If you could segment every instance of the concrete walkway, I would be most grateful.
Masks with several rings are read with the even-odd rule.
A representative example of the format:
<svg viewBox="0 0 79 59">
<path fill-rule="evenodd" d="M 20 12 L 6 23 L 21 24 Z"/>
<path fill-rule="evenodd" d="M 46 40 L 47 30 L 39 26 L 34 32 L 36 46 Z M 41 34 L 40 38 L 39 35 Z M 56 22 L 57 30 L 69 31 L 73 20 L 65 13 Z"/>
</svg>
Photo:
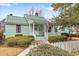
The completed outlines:
<svg viewBox="0 0 79 59">
<path fill-rule="evenodd" d="M 31 49 L 35 47 L 37 47 L 37 45 L 31 45 L 23 51 L 18 55 L 16 56 L 26 56 L 26 54 L 28 54 L 30 50 Z M 48 41 L 42 40 L 41 41 L 40 39 L 39 44 L 45 43 L 49 44 Z"/>
<path fill-rule="evenodd" d="M 27 55 L 30 50 L 31 49 L 35 47 L 36 46 L 31 45 L 22 52 L 18 55 L 16 56 L 26 56 L 26 53 Z"/>
</svg>

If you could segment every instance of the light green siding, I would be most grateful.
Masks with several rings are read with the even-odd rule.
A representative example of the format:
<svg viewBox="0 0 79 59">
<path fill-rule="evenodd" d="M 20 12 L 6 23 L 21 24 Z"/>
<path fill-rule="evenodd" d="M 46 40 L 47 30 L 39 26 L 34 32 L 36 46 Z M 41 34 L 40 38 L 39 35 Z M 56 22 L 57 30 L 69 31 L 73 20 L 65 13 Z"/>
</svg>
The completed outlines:
<svg viewBox="0 0 79 59">
<path fill-rule="evenodd" d="M 25 35 L 32 35 L 31 31 L 30 33 L 31 29 L 29 29 L 29 26 L 21 26 L 21 33 Z"/>
<path fill-rule="evenodd" d="M 16 32 L 16 26 L 14 25 L 5 25 L 5 33 L 3 33 L 7 36 L 11 36 L 15 34 Z"/>
<path fill-rule="evenodd" d="M 30 26 L 21 26 L 21 33 L 16 33 L 16 25 L 5 25 L 5 33 L 3 33 L 7 36 L 5 37 L 12 36 L 13 36 L 17 34 L 29 35 L 33 35 L 31 34 L 30 34 L 29 30 L 30 32 L 29 27 Z"/>
</svg>

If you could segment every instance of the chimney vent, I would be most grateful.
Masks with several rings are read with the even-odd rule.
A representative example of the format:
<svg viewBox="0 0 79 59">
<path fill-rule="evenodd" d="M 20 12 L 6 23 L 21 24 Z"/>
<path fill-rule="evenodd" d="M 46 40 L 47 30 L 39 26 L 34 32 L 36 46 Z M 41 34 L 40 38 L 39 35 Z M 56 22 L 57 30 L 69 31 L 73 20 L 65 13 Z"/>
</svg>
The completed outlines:
<svg viewBox="0 0 79 59">
<path fill-rule="evenodd" d="M 13 16 L 13 14 L 10 14 L 10 16 Z"/>
<path fill-rule="evenodd" d="M 35 16 L 38 16 L 38 13 L 36 11 Z"/>
</svg>

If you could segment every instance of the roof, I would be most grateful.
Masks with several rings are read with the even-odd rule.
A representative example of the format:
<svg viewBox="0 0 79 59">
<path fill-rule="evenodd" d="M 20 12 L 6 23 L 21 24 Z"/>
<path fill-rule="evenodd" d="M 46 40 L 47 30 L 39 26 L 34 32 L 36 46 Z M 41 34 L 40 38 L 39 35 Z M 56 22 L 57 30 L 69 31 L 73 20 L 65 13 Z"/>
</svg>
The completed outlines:
<svg viewBox="0 0 79 59">
<path fill-rule="evenodd" d="M 25 17 L 13 16 L 8 15 L 6 18 L 5 23 L 10 24 L 16 24 L 27 25 L 28 23 L 28 22 L 25 18 Z"/>
<path fill-rule="evenodd" d="M 41 24 L 48 23 L 48 22 L 44 17 L 36 16 L 25 14 L 24 17 L 15 16 L 11 15 L 8 15 L 5 19 L 5 23 L 8 24 L 15 24 L 28 25 L 28 23 L 34 23 Z"/>
<path fill-rule="evenodd" d="M 30 21 L 35 23 L 42 24 L 47 23 L 47 20 L 43 17 L 39 16 L 35 16 L 26 14 L 24 15 L 26 18 L 26 19 L 30 20 L 29 23 Z"/>
</svg>

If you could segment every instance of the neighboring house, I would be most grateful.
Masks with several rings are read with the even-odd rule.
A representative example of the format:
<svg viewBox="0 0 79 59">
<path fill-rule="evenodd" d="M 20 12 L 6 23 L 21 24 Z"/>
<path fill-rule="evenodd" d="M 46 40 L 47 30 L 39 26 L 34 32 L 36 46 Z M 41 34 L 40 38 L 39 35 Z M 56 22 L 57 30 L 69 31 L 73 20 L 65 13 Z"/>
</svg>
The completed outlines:
<svg viewBox="0 0 79 59">
<path fill-rule="evenodd" d="M 71 34 L 76 34 L 77 33 L 75 29 L 73 28 L 75 27 L 70 28 L 66 27 L 65 28 L 61 28 L 61 26 L 57 26 L 52 22 L 49 23 L 49 28 L 48 35 L 61 35 L 61 33 L 69 33 L 69 28 L 70 29 L 73 31 L 70 31 Z"/>
<path fill-rule="evenodd" d="M 40 16 L 36 13 L 37 14 L 33 15 L 24 14 L 24 17 L 14 16 L 11 14 L 6 16 L 8 17 L 6 17 L 4 23 L 5 21 L 5 26 L 4 27 L 5 29 L 4 34 L 6 37 L 15 36 L 17 34 L 29 35 L 33 35 L 35 39 L 48 39 L 48 22 L 45 18 Z"/>
</svg>

